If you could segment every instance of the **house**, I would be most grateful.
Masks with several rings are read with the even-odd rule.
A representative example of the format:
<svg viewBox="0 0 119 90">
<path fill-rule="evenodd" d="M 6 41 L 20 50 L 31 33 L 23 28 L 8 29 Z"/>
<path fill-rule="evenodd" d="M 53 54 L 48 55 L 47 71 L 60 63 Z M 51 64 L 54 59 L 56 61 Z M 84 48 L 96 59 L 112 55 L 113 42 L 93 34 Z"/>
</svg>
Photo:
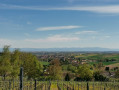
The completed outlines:
<svg viewBox="0 0 119 90">
<path fill-rule="evenodd" d="M 81 59 L 80 64 L 86 64 L 87 62 L 87 60 L 82 60 Z"/>
</svg>

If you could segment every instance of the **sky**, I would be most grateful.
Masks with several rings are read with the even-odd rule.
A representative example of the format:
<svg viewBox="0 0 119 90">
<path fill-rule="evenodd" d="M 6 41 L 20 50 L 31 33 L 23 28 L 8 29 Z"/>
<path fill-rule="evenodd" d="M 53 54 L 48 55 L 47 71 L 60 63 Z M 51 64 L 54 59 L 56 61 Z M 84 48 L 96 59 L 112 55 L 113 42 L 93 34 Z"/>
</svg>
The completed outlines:
<svg viewBox="0 0 119 90">
<path fill-rule="evenodd" d="M 99 47 L 104 48 L 119 49 L 119 0 L 0 0 L 0 48 L 1 48 L 5 45 L 9 45 L 13 48 L 61 48 L 80 47 Z"/>
</svg>

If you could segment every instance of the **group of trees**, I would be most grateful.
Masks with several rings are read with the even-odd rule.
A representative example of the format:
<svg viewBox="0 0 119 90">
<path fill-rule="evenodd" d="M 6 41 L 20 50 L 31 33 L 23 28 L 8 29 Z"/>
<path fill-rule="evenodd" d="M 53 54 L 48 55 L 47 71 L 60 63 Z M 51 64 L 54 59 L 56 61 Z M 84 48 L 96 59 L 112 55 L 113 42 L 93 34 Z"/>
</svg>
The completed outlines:
<svg viewBox="0 0 119 90">
<path fill-rule="evenodd" d="M 8 46 L 4 46 L 3 50 L 0 57 L 0 76 L 4 77 L 3 78 L 4 81 L 7 78 L 5 77 L 9 77 L 10 80 L 10 78 L 13 79 L 17 79 L 20 73 L 20 67 L 23 67 L 24 72 L 24 76 L 28 78 L 26 79 L 34 79 L 38 78 L 37 79 L 42 77 L 44 74 L 44 70 L 43 72 L 44 68 L 43 65 L 42 65 L 36 56 L 30 53 L 25 52 L 21 52 L 17 49 L 16 49 L 12 52 L 10 52 L 10 47 Z M 52 60 L 49 66 L 45 67 L 46 70 L 47 68 L 47 73 L 50 78 L 48 79 L 57 80 L 61 80 L 62 78 L 62 69 L 60 63 L 58 59 L 54 59 L 56 60 Z M 47 77 L 46 75 L 45 77 Z"/>
<path fill-rule="evenodd" d="M 93 75 L 93 71 L 91 70 L 89 65 L 85 64 L 78 67 L 78 69 L 77 74 L 78 72 L 79 77 L 81 80 L 85 80 L 88 81 L 92 79 Z"/>
<path fill-rule="evenodd" d="M 10 52 L 9 47 L 10 46 L 4 46 L 2 53 L 0 57 L 0 76 L 3 76 L 5 81 L 6 76 L 8 76 L 12 79 L 14 79 L 18 77 L 19 76 L 20 68 L 21 67 L 25 68 L 24 69 L 24 75 L 28 77 L 29 79 L 32 78 L 34 79 L 38 77 L 41 73 L 43 69 L 43 67 L 38 60 L 36 56 L 30 53 L 21 52 L 17 49 L 16 49 L 12 52 Z"/>
</svg>

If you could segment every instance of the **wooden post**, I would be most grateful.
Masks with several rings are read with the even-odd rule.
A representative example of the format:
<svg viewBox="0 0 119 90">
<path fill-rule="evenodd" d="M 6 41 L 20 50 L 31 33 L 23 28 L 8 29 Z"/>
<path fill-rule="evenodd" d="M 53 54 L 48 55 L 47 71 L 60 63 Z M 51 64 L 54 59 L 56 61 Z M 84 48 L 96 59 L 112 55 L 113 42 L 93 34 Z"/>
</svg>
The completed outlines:
<svg viewBox="0 0 119 90">
<path fill-rule="evenodd" d="M 9 81 L 9 90 L 11 90 L 11 81 Z"/>
<path fill-rule="evenodd" d="M 82 81 L 81 83 L 81 90 L 82 90 Z"/>
<path fill-rule="evenodd" d="M 105 88 L 104 86 L 104 90 L 107 90 Z"/>
<path fill-rule="evenodd" d="M 95 90 L 94 85 L 94 81 L 93 84 L 93 90 Z"/>
<path fill-rule="evenodd" d="M 46 90 L 46 82 L 45 84 L 45 90 Z"/>
<path fill-rule="evenodd" d="M 14 78 L 13 80 L 13 90 L 14 90 Z"/>
<path fill-rule="evenodd" d="M 78 85 L 78 90 L 79 90 L 79 83 Z"/>
<path fill-rule="evenodd" d="M 63 90 L 64 90 L 64 82 L 63 84 Z"/>
<path fill-rule="evenodd" d="M 36 80 L 35 78 L 34 86 L 34 90 L 36 90 L 36 83 L 37 85 Z"/>
<path fill-rule="evenodd" d="M 20 90 L 23 90 L 23 67 L 21 67 L 20 70 Z"/>
<path fill-rule="evenodd" d="M 73 84 L 73 90 L 74 90 L 74 82 Z"/>
<path fill-rule="evenodd" d="M 115 88 L 115 84 L 114 86 L 114 90 L 117 90 Z"/>
<path fill-rule="evenodd" d="M 87 81 L 87 90 L 89 90 L 89 85 Z"/>
<path fill-rule="evenodd" d="M 68 84 L 67 86 L 67 90 L 68 90 Z"/>
</svg>

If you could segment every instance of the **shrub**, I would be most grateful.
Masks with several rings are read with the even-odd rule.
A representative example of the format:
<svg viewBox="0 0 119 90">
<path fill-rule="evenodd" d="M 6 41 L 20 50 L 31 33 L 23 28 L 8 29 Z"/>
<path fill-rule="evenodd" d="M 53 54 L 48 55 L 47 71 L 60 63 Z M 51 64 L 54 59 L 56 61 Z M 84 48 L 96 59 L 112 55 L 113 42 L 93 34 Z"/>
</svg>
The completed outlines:
<svg viewBox="0 0 119 90">
<path fill-rule="evenodd" d="M 95 81 L 107 81 L 110 80 L 106 77 L 100 74 L 100 72 L 96 72 L 95 71 L 94 76 Z"/>
<path fill-rule="evenodd" d="M 109 67 L 106 67 L 105 70 L 108 71 L 109 71 Z"/>
</svg>

